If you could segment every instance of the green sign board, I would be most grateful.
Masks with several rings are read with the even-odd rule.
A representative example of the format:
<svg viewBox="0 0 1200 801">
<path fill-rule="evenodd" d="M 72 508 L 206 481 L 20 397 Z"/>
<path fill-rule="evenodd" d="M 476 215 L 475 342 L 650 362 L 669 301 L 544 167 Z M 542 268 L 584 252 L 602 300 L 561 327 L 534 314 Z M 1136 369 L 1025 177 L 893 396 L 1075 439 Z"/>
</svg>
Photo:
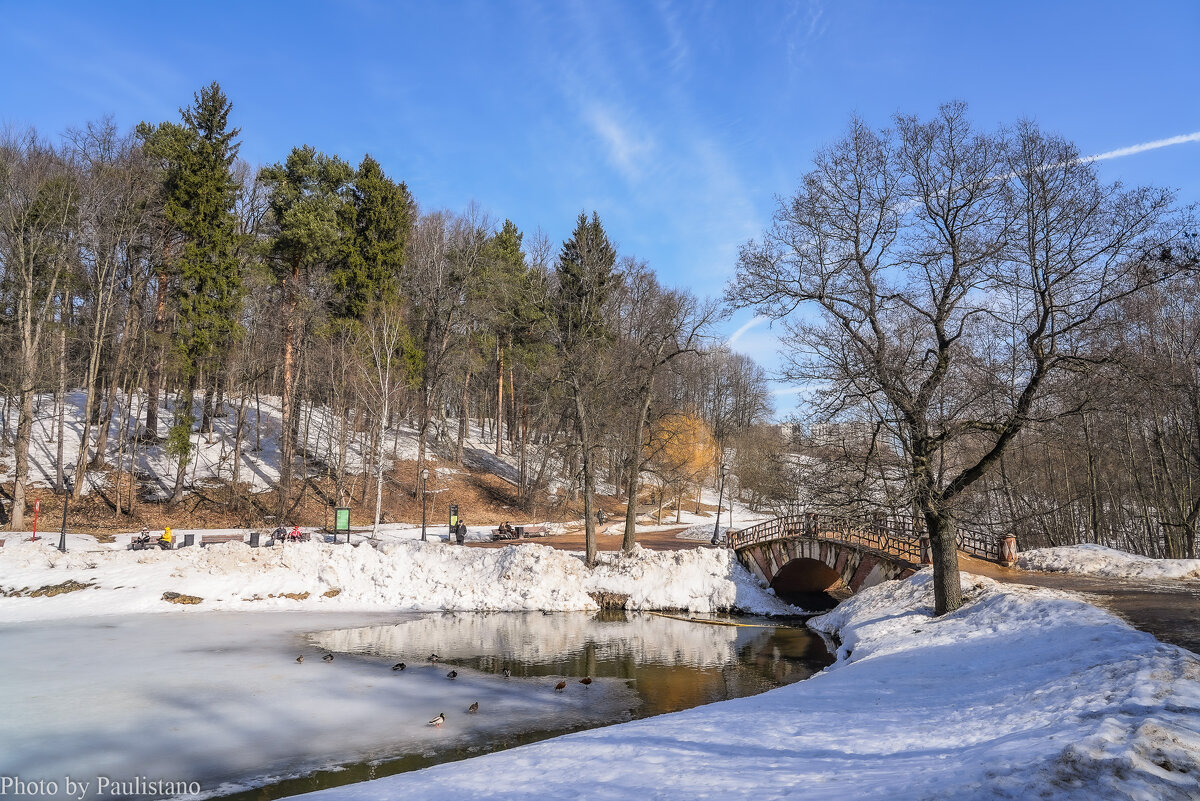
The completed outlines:
<svg viewBox="0 0 1200 801">
<path fill-rule="evenodd" d="M 350 508 L 337 508 L 335 512 L 335 532 L 349 532 L 350 528 Z"/>
</svg>

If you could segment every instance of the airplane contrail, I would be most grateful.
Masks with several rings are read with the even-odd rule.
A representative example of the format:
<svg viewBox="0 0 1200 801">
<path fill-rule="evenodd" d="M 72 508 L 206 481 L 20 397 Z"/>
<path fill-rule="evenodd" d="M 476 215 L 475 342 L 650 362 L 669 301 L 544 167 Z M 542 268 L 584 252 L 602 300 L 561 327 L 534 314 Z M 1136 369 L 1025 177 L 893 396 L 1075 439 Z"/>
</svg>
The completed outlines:
<svg viewBox="0 0 1200 801">
<path fill-rule="evenodd" d="M 752 328 L 760 324 L 769 320 L 771 318 L 759 315 L 753 318 L 737 329 L 725 342 L 725 346 L 731 346 L 744 334 Z"/>
<path fill-rule="evenodd" d="M 1085 157 L 1080 160 L 1085 163 L 1112 159 L 1179 144 L 1190 142 L 1200 142 L 1200 131 L 1129 146 L 1102 153 Z"/>
</svg>

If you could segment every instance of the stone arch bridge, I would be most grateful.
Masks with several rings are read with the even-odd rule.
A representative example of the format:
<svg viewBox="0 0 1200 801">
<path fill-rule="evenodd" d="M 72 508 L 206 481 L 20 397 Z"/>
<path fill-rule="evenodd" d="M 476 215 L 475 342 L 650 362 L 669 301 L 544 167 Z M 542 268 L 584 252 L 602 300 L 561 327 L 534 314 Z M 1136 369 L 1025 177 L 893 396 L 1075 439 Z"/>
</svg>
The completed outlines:
<svg viewBox="0 0 1200 801">
<path fill-rule="evenodd" d="M 842 519 L 808 513 L 781 517 L 738 531 L 728 531 L 727 542 L 743 565 L 782 596 L 794 596 L 810 593 L 825 593 L 842 600 L 859 590 L 892 579 L 905 578 L 931 562 L 928 539 L 912 526 L 880 522 L 866 527 Z M 1016 563 L 1016 541 L 1011 536 L 1000 540 L 961 531 L 958 536 L 960 551 L 991 561 L 1010 565 Z"/>
</svg>

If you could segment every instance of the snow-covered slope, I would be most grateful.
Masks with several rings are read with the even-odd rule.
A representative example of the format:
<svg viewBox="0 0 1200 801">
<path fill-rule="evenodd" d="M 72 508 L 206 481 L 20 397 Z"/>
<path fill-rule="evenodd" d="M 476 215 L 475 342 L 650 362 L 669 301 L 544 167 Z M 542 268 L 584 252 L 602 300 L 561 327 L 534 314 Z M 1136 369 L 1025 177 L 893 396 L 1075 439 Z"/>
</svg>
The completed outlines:
<svg viewBox="0 0 1200 801">
<path fill-rule="evenodd" d="M 256 491 L 272 488 L 279 480 L 281 407 L 278 397 L 264 396 L 247 400 L 238 478 Z M 342 458 L 338 441 L 348 438 L 344 469 L 351 473 L 362 473 L 368 461 L 368 439 L 363 432 L 352 431 L 350 421 L 341 419 L 324 406 L 302 404 L 299 442 L 310 456 L 334 467 Z M 210 480 L 233 480 L 238 402 L 231 400 L 225 404 L 224 414 L 214 419 L 212 436 L 194 433 L 191 438 L 194 450 L 185 478 L 185 486 L 201 485 Z M 37 397 L 30 449 L 30 482 L 35 486 L 53 486 L 58 459 L 57 420 L 53 395 Z M 118 411 L 111 423 L 105 459 L 110 465 L 130 469 L 132 436 L 144 422 L 146 398 L 142 392 L 128 398 L 118 397 Z M 177 471 L 177 460 L 168 456 L 162 443 L 137 445 L 136 469 L 158 486 L 150 495 L 169 496 Z M 68 392 L 64 412 L 63 461 L 70 476 L 79 456 L 85 395 L 81 390 Z M 491 445 L 482 441 L 478 429 L 469 426 L 465 445 L 475 464 L 504 477 L 516 476 L 516 468 L 509 457 L 496 457 L 487 452 Z M 383 448 L 389 459 L 415 460 L 417 455 L 417 432 L 401 425 L 388 433 Z M 103 472 L 90 471 L 81 491 L 88 493 L 105 480 Z M 158 435 L 165 438 L 173 412 L 166 408 L 160 410 Z M 15 460 L 7 458 L 7 472 L 0 472 L 0 481 L 15 480 Z M 8 428 L 15 431 L 18 411 L 15 407 L 9 411 Z M 457 431 L 457 420 L 446 424 L 449 430 Z M 121 432 L 126 431 L 126 445 L 121 449 Z M 96 429 L 91 430 L 91 446 L 96 442 Z M 197 420 L 202 397 L 196 401 Z M 436 439 L 437 425 L 430 441 Z"/>
<path fill-rule="evenodd" d="M 967 607 L 943 618 L 932 618 L 932 576 L 927 570 L 911 578 L 871 588 L 815 622 L 817 627 L 841 639 L 838 664 L 812 679 L 751 697 L 577 734 L 476 759 L 312 794 L 304 798 L 367 801 L 402 798 L 441 799 L 804 799 L 1043 799 L 1047 801 L 1191 801 L 1200 796 L 1200 663 L 1191 653 L 1161 643 L 1094 607 L 1063 594 L 969 578 Z"/>
<path fill-rule="evenodd" d="M 1176 559 L 1154 559 L 1092 544 L 1030 550 L 1019 554 L 1019 565 L 1022 569 L 1051 572 L 1062 572 L 1121 578 L 1162 579 L 1200 578 L 1200 560 Z"/>
</svg>

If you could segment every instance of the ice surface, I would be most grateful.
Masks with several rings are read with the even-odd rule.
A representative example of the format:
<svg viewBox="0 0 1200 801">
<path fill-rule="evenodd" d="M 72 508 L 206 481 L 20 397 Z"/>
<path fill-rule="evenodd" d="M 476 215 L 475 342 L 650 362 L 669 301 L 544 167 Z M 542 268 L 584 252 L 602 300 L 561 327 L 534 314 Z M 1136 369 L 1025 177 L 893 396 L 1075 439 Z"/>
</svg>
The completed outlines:
<svg viewBox="0 0 1200 801">
<path fill-rule="evenodd" d="M 337 644 L 318 630 L 396 621 L 391 617 L 282 613 L 107 617 L 77 622 L 0 625 L 0 776 L 19 776 L 25 781 L 104 776 L 125 781 L 133 775 L 172 781 L 201 780 L 206 793 L 231 790 L 350 761 L 482 745 L 520 732 L 591 725 L 620 718 L 638 702 L 623 681 L 598 679 L 589 687 L 556 694 L 547 680 L 505 679 L 459 666 L 456 680 L 446 680 L 446 667 L 412 653 L 430 646 L 410 632 L 407 670 L 392 671 L 389 657 L 338 654 L 331 663 L 321 661 L 326 649 Z M 445 711 L 446 725 L 434 729 L 426 721 Z M 480 712 L 470 716 L 464 710 L 478 700 Z"/>
</svg>

